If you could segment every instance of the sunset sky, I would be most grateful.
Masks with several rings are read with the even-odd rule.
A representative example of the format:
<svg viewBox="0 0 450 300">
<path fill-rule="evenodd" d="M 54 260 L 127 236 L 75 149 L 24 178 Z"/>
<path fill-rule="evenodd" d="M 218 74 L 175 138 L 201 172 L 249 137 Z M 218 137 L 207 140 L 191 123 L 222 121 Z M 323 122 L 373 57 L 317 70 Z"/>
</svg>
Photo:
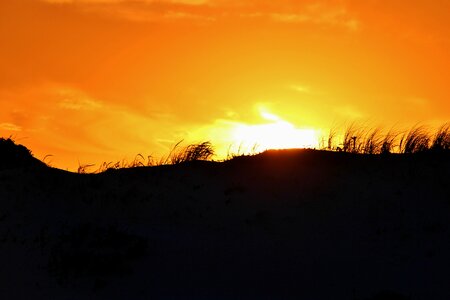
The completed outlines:
<svg viewBox="0 0 450 300">
<path fill-rule="evenodd" d="M 333 1 L 263 0 L 0 0 L 0 136 L 14 136 L 16 141 L 29 147 L 39 160 L 50 154 L 52 166 L 74 170 L 80 164 L 131 159 L 138 153 L 159 157 L 167 153 L 174 144 L 183 138 L 188 143 L 210 140 L 223 156 L 229 146 L 259 134 L 262 138 L 278 125 L 285 132 L 299 133 L 305 141 L 311 132 L 325 131 L 332 126 L 355 120 L 386 126 L 409 126 L 419 122 L 434 125 L 450 121 L 450 0 L 340 0 Z"/>
</svg>

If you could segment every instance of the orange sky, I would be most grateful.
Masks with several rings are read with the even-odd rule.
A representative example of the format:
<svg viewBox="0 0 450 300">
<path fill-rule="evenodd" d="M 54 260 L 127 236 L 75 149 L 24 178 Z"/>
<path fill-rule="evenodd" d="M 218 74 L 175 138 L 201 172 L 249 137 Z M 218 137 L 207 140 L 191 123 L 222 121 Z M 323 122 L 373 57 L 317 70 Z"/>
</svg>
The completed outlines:
<svg viewBox="0 0 450 300">
<path fill-rule="evenodd" d="M 354 119 L 389 126 L 396 124 L 408 125 L 420 122 L 435 124 L 450 121 L 450 48 L 450 1 L 444 0 L 338 0 L 332 1 L 260 0 L 0 0 L 0 136 L 15 136 L 17 141 L 29 147 L 38 159 L 52 153 L 52 163 L 55 167 L 74 169 L 80 164 L 132 158 L 138 153 L 160 156 L 181 139 L 191 142 L 210 140 L 222 151 L 231 143 L 237 143 L 234 128 L 274 122 L 260 115 L 261 110 L 274 115 L 300 129 L 326 129 L 334 124 Z"/>
</svg>

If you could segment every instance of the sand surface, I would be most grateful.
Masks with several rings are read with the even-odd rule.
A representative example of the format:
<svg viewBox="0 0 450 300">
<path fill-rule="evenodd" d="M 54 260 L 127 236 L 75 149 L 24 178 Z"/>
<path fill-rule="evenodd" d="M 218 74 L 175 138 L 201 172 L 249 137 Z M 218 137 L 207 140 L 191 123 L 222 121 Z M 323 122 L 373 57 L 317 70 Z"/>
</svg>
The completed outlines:
<svg viewBox="0 0 450 300">
<path fill-rule="evenodd" d="M 225 162 L 195 162 L 180 165 L 113 170 L 100 174 L 75 174 L 39 165 L 11 167 L 0 169 L 0 299 L 425 299 L 450 299 L 450 154 L 434 155 L 429 154 L 370 156 L 310 150 L 271 151 L 251 157 L 241 157 Z"/>
</svg>

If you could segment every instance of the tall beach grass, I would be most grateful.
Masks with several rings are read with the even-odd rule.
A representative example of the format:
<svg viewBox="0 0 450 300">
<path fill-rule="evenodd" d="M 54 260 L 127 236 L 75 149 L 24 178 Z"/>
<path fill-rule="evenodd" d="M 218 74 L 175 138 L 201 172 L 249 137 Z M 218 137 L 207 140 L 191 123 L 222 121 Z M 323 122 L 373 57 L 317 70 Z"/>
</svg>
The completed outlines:
<svg viewBox="0 0 450 300">
<path fill-rule="evenodd" d="M 319 150 L 324 150 L 334 152 L 342 152 L 355 154 L 374 155 L 403 154 L 411 154 L 427 152 L 430 153 L 441 153 L 446 152 L 450 153 L 450 122 L 442 125 L 433 131 L 431 128 L 423 125 L 417 125 L 408 130 L 401 130 L 393 128 L 386 130 L 381 127 L 362 125 L 352 122 L 341 131 L 335 127 L 330 129 L 328 136 L 322 137 L 323 143 Z M 168 155 L 157 159 L 150 155 L 145 158 L 142 154 L 138 154 L 131 162 L 124 160 L 116 162 L 103 162 L 93 173 L 101 173 L 112 169 L 116 169 L 166 165 L 175 165 L 188 162 L 203 160 L 211 160 L 215 154 L 215 150 L 211 142 L 209 141 L 182 146 L 182 140 L 173 146 Z M 231 160 L 240 156 L 248 155 L 241 151 L 240 146 L 237 153 L 230 153 L 230 148 L 224 161 Z M 88 165 L 80 165 L 77 173 L 88 173 L 87 170 L 95 166 L 88 163 Z M 258 154 L 256 145 L 252 148 L 253 154 Z"/>
<path fill-rule="evenodd" d="M 334 128 L 330 130 L 330 134 L 328 138 L 328 145 L 322 150 L 340 151 L 349 153 L 366 154 L 388 154 L 392 153 L 405 154 L 411 154 L 425 152 L 444 152 L 450 150 L 450 123 L 445 123 L 433 131 L 430 127 L 423 125 L 417 125 L 408 130 L 399 130 L 392 128 L 386 131 L 379 127 L 369 127 L 364 125 L 360 125 L 352 123 L 346 127 L 340 135 L 338 130 Z"/>
<path fill-rule="evenodd" d="M 330 129 L 328 136 L 322 137 L 322 144 L 318 149 L 329 151 L 369 155 L 408 154 L 425 153 L 450 153 L 450 121 L 434 129 L 423 125 L 417 125 L 408 130 L 401 130 L 393 128 L 386 130 L 381 127 L 362 125 L 352 122 L 341 131 L 335 127 Z M 168 155 L 157 159 L 150 155 L 146 157 L 138 153 L 132 161 L 123 160 L 115 162 L 102 162 L 96 169 L 94 164 L 79 164 L 77 172 L 82 174 L 91 173 L 102 173 L 106 171 L 117 169 L 178 164 L 202 160 L 211 160 L 215 154 L 215 149 L 209 141 L 182 146 L 182 140 L 174 145 Z M 31 152 L 23 146 L 15 144 L 14 139 L 10 138 L 0 138 L 0 157 L 4 157 L 3 164 L 11 164 L 20 165 L 21 161 L 27 160 L 32 157 Z M 242 152 L 239 146 L 238 153 L 230 154 L 230 148 L 224 161 L 231 160 L 240 156 L 249 155 Z M 254 145 L 252 154 L 258 154 L 257 145 Z"/>
</svg>

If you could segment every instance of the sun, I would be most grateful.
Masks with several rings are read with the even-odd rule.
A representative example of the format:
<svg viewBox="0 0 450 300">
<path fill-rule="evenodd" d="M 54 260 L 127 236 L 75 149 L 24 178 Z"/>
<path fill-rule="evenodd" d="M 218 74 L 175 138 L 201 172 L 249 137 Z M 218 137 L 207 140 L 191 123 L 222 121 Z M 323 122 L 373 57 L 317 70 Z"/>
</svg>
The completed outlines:
<svg viewBox="0 0 450 300">
<path fill-rule="evenodd" d="M 253 125 L 238 124 L 233 131 L 233 140 L 237 142 L 242 149 L 252 149 L 256 146 L 258 151 L 262 151 L 270 149 L 312 148 L 318 147 L 319 141 L 317 130 L 311 129 L 297 128 L 291 123 L 282 119 L 278 116 L 266 111 L 260 111 L 260 117 L 268 123 Z"/>
</svg>

